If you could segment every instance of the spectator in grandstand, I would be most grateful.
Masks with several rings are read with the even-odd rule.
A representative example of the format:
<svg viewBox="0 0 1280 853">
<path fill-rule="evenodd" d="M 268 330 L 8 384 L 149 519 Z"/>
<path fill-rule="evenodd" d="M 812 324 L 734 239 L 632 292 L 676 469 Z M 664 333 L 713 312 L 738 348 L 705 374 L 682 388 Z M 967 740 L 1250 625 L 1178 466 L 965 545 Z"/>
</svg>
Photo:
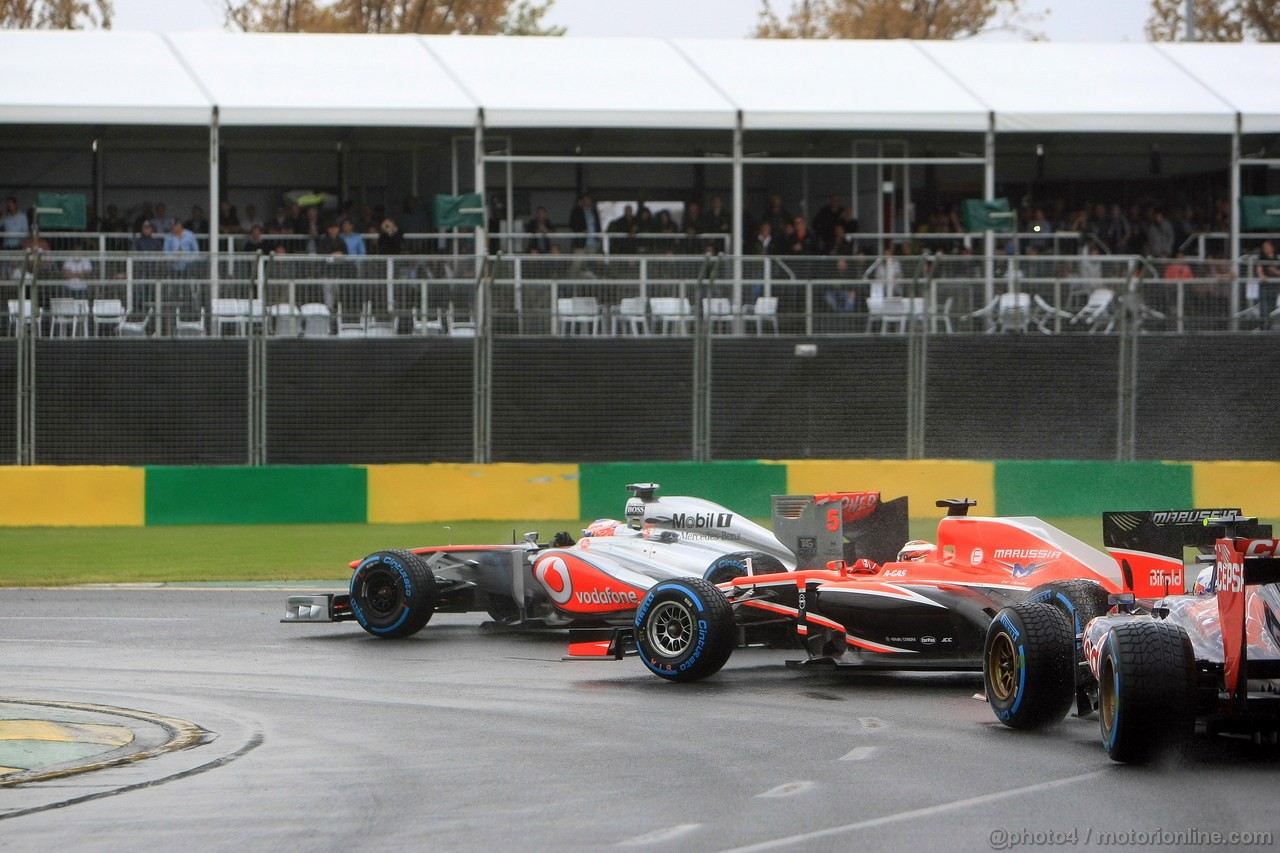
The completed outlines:
<svg viewBox="0 0 1280 853">
<path fill-rule="evenodd" d="M 770 255 L 776 253 L 776 247 L 772 233 L 772 224 L 767 220 L 760 223 L 757 228 L 756 234 L 751 246 L 751 252 L 755 255 Z"/>
<path fill-rule="evenodd" d="M 307 238 L 308 251 L 312 253 L 329 254 L 319 250 L 317 246 L 319 240 L 325 233 L 326 227 L 321 224 L 320 216 L 321 210 L 319 205 L 312 205 L 307 207 L 301 217 L 303 224 L 300 230 L 295 226 L 296 231 Z M 340 227 L 338 221 L 334 220 L 332 225 Z"/>
<path fill-rule="evenodd" d="M 134 240 L 133 247 L 134 251 L 141 252 L 158 252 L 164 250 L 164 242 L 160 237 L 156 236 L 154 226 L 149 219 L 141 223 L 140 235 Z"/>
<path fill-rule="evenodd" d="M 261 228 L 265 229 L 265 224 L 258 215 L 256 205 L 252 204 L 247 204 L 244 213 L 239 219 L 239 228 L 242 233 L 248 233 L 255 225 Z"/>
<path fill-rule="evenodd" d="M 1154 257 L 1167 258 L 1171 256 L 1174 248 L 1174 229 L 1162 210 L 1154 210 L 1146 228 L 1147 254 Z"/>
<path fill-rule="evenodd" d="M 709 208 L 704 212 L 698 226 L 699 233 L 726 235 L 730 234 L 732 229 L 732 216 L 725 210 L 723 200 L 720 196 L 712 196 Z M 726 245 L 722 239 L 720 245 Z"/>
<path fill-rule="evenodd" d="M 318 255 L 337 256 L 347 254 L 347 244 L 340 233 L 340 224 L 335 221 L 330 221 L 324 230 L 314 242 L 313 253 Z"/>
<path fill-rule="evenodd" d="M 678 241 L 671 238 L 679 233 L 677 226 L 669 211 L 661 208 L 655 216 L 653 233 L 663 235 L 660 239 L 655 241 L 655 250 L 660 253 L 671 255 L 676 253 L 681 247 Z"/>
<path fill-rule="evenodd" d="M 19 208 L 17 197 L 9 196 L 5 203 L 5 215 L 0 221 L 0 230 L 4 232 L 3 248 L 7 250 L 15 250 L 21 247 L 23 239 L 29 231 L 28 215 Z"/>
<path fill-rule="evenodd" d="M 143 201 L 140 206 L 140 211 L 133 221 L 131 230 L 135 233 L 140 233 L 144 222 L 151 222 L 155 214 L 153 204 L 149 201 Z"/>
<path fill-rule="evenodd" d="M 241 222 L 235 207 L 226 199 L 221 199 L 219 203 L 219 211 L 218 218 L 220 234 L 227 235 L 241 233 L 242 229 Z M 243 231 L 247 233 L 248 229 L 244 227 Z"/>
<path fill-rule="evenodd" d="M 199 248 L 194 233 L 187 230 L 182 222 L 173 221 L 168 235 L 164 238 L 163 251 L 167 253 L 199 253 Z M 161 211 L 164 205 L 157 205 L 157 214 Z"/>
<path fill-rule="evenodd" d="M 539 206 L 536 210 L 534 216 L 527 221 L 526 230 L 532 236 L 529 242 L 529 252 L 537 254 L 546 254 L 554 251 L 555 245 L 549 236 L 555 232 L 556 228 L 550 219 L 547 209 L 543 206 Z"/>
<path fill-rule="evenodd" d="M 266 254 L 284 251 L 283 247 L 272 244 L 264 238 L 263 229 L 259 224 L 251 227 L 241 242 L 239 250 L 243 252 L 254 253 L 260 252 Z"/>
<path fill-rule="evenodd" d="M 638 237 L 635 247 L 635 252 L 643 254 L 653 251 L 652 241 L 643 237 L 656 231 L 656 224 L 651 210 L 647 205 L 641 204 L 636 212 L 635 232 Z"/>
<path fill-rule="evenodd" d="M 819 239 L 809 228 L 806 219 L 801 216 L 796 216 L 792 222 L 793 229 L 787 239 L 786 248 L 786 254 L 801 256 L 809 256 L 821 254 Z"/>
<path fill-rule="evenodd" d="M 92 274 L 93 268 L 92 264 L 85 255 L 87 247 L 83 242 L 76 244 L 74 253 L 64 261 L 62 268 L 66 295 L 76 297 L 85 297 L 88 289 L 86 279 Z"/>
<path fill-rule="evenodd" d="M 782 195 L 774 193 L 770 196 L 768 205 L 761 220 L 769 222 L 774 237 L 782 235 L 786 227 L 793 224 L 794 218 L 784 205 Z"/>
<path fill-rule="evenodd" d="M 897 257 L 900 252 L 900 247 L 896 244 L 891 244 L 875 269 L 873 282 L 870 289 L 870 298 L 881 298 L 893 296 L 900 296 L 900 283 L 903 277 L 903 272 L 901 264 Z"/>
<path fill-rule="evenodd" d="M 183 223 L 186 230 L 196 235 L 207 235 L 210 230 L 209 220 L 205 215 L 203 208 L 198 205 L 192 207 L 191 217 Z M 202 251 L 208 249 L 208 239 L 198 238 L 198 243 Z"/>
<path fill-rule="evenodd" d="M 682 213 L 680 228 L 686 238 L 683 242 L 682 251 L 691 254 L 701 251 L 703 247 L 698 239 L 699 227 L 702 216 L 701 205 L 695 199 L 687 202 Z"/>
<path fill-rule="evenodd" d="M 428 232 L 428 222 L 421 208 L 419 200 L 416 196 L 409 196 L 404 199 L 400 220 L 400 225 L 403 231 L 408 234 L 419 234 Z"/>
<path fill-rule="evenodd" d="M 99 232 L 123 234 L 128 232 L 129 228 L 127 223 L 119 213 L 117 206 L 113 204 L 108 204 L 104 215 L 97 225 Z"/>
<path fill-rule="evenodd" d="M 570 231 L 583 236 L 575 245 L 575 251 L 583 251 L 587 253 L 596 253 L 600 251 L 601 243 L 599 235 L 603 229 L 598 208 L 591 194 L 584 192 L 572 210 L 569 219 Z"/>
<path fill-rule="evenodd" d="M 154 214 L 151 218 L 152 223 L 155 228 L 157 234 L 167 234 L 171 232 L 176 219 L 168 215 L 165 203 L 156 203 L 154 210 Z"/>
<path fill-rule="evenodd" d="M 1112 204 L 1108 215 L 1102 228 L 1103 239 L 1113 254 L 1124 254 L 1131 253 L 1136 248 L 1132 245 L 1135 237 L 1131 223 L 1124 213 L 1119 204 Z"/>
<path fill-rule="evenodd" d="M 376 245 L 376 252 L 380 255 L 397 255 L 402 253 L 404 236 L 395 220 L 389 216 L 383 218 L 379 226 Z"/>
<path fill-rule="evenodd" d="M 1165 266 L 1161 276 L 1165 279 L 1173 281 L 1194 279 L 1195 275 L 1191 267 L 1185 258 L 1185 253 L 1178 249 L 1171 260 Z"/>
<path fill-rule="evenodd" d="M 840 222 L 845 210 L 843 199 L 839 194 L 833 194 L 826 205 L 822 207 L 814 217 L 812 230 L 817 237 L 820 244 L 821 251 L 826 254 L 835 245 L 834 234 L 835 225 Z"/>
<path fill-rule="evenodd" d="M 1054 231 L 1054 227 L 1047 217 L 1043 208 L 1036 207 L 1033 211 L 1027 222 L 1025 230 L 1034 235 L 1029 241 L 1029 245 L 1041 253 L 1049 252 L 1052 248 L 1052 241 L 1051 236 Z"/>
<path fill-rule="evenodd" d="M 353 256 L 366 255 L 367 251 L 363 236 L 356 231 L 352 219 L 344 216 L 340 225 L 341 237 L 346 246 L 346 253 Z"/>
</svg>

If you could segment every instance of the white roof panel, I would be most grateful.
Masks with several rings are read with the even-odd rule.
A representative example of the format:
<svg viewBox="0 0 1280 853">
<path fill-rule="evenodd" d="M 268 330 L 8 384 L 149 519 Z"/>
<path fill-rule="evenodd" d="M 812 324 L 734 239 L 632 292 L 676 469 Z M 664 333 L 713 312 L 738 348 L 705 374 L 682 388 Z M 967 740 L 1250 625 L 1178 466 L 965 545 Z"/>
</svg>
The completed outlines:
<svg viewBox="0 0 1280 853">
<path fill-rule="evenodd" d="M 733 128 L 736 109 L 666 40 L 633 38 L 585 39 L 424 36 L 421 41 L 453 72 L 484 110 L 486 127 L 558 127 Z"/>
<path fill-rule="evenodd" d="M 434 57 L 412 36 L 312 35 L 280 34 L 229 34 L 213 32 L 185 32 L 168 36 L 219 107 L 219 120 L 222 125 L 373 126 L 425 126 L 472 127 L 478 108 Z"/>
<path fill-rule="evenodd" d="M 1150 45 L 1116 43 L 1088 44 L 917 41 L 916 45 L 996 112 L 996 131 L 1192 133 L 1232 133 L 1235 114 L 1224 101 Z"/>
<path fill-rule="evenodd" d="M 0 35 L 0 51 L 5 69 L 3 88 L 0 92 L 0 122 L 12 124 L 54 124 L 209 125 L 212 105 L 159 34 L 136 32 L 11 30 Z"/>
<path fill-rule="evenodd" d="M 915 48 L 912 42 L 860 40 L 679 40 L 674 43 L 720 87 L 743 112 L 744 128 L 753 129 L 943 130 L 986 131 L 988 108 Z"/>
<path fill-rule="evenodd" d="M 1242 114 L 1242 133 L 1280 133 L 1280 44 L 1236 44 L 1180 43 L 1158 45 L 1157 49 L 1192 76 L 1217 93 L 1237 111 Z"/>
</svg>

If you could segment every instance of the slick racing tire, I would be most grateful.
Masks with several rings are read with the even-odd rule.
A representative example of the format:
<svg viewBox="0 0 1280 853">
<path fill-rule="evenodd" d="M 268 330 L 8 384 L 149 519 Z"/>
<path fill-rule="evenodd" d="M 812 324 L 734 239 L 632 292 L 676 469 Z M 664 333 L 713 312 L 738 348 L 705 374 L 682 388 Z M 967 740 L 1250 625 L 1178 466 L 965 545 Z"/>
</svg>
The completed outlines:
<svg viewBox="0 0 1280 853">
<path fill-rule="evenodd" d="M 734 648 L 736 637 L 734 617 L 727 599 L 714 584 L 696 578 L 664 580 L 651 589 L 638 607 L 635 622 L 637 651 L 649 670 L 660 677 L 673 681 L 694 681 L 710 676 L 722 668 Z"/>
<path fill-rule="evenodd" d="M 432 572 L 418 556 L 408 551 L 388 550 L 374 553 L 360 562 L 353 574 L 350 586 L 352 611 L 361 627 L 374 636 L 390 639 L 404 638 L 415 634 L 430 621 L 437 603 L 435 580 Z"/>
<path fill-rule="evenodd" d="M 786 567 L 775 557 L 766 553 L 755 551 L 743 551 L 727 554 L 716 559 L 708 568 L 704 574 L 704 579 L 713 584 L 723 583 L 748 574 L 746 561 L 750 560 L 753 574 L 769 574 L 787 571 Z"/>
<path fill-rule="evenodd" d="M 1148 619 L 1136 619 L 1115 626 L 1106 635 L 1099 650 L 1099 715 L 1102 741 L 1112 759 L 1119 762 L 1144 763 L 1163 750 L 1176 755 L 1186 744 L 1194 730 L 1194 702 L 1195 660 L 1189 636 L 1180 626 Z"/>
<path fill-rule="evenodd" d="M 1059 722 L 1067 713 L 1074 699 L 1074 640 L 1069 622 L 1060 610 L 1046 603 L 1024 603 L 1001 609 L 989 626 L 984 646 L 983 667 L 984 686 L 989 704 L 998 719 L 1007 726 L 1017 729 L 1037 729 Z"/>
<path fill-rule="evenodd" d="M 1095 617 L 1106 614 L 1110 608 L 1107 591 L 1099 584 L 1090 580 L 1077 579 L 1073 580 L 1049 582 L 1033 589 L 1024 601 L 1052 604 L 1066 614 L 1076 637 L 1075 644 L 1076 684 L 1079 689 L 1092 690 L 1096 685 L 1096 681 L 1085 662 L 1082 635 L 1085 626 Z"/>
</svg>

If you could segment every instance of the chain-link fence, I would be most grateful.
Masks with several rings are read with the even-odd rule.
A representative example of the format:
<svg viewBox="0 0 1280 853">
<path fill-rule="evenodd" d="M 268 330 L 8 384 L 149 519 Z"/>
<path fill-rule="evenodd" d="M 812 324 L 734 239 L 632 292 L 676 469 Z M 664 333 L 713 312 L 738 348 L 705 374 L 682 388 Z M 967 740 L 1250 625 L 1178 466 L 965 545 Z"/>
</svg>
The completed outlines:
<svg viewBox="0 0 1280 853">
<path fill-rule="evenodd" d="M 588 254 L 354 256 L 47 252 L 0 254 L 4 312 L 0 343 L 0 464 L 233 464 L 793 458 L 1274 458 L 1280 434 L 1256 386 L 1276 372 L 1277 281 L 1248 257 L 1237 263 L 1029 253 L 974 256 L 958 245 L 952 254 L 794 258 L 654 254 L 631 256 Z"/>
</svg>

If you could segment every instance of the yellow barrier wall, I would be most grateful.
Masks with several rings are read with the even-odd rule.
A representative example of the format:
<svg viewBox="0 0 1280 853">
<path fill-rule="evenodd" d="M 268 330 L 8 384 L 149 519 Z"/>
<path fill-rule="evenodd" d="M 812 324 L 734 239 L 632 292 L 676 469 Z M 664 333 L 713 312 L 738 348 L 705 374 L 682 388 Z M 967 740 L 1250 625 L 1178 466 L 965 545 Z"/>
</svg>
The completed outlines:
<svg viewBox="0 0 1280 853">
<path fill-rule="evenodd" d="M 1280 518 L 1280 462 L 1192 462 L 1192 476 L 1195 506 L 1207 508 L 1220 507 L 1239 507 L 1246 515 L 1269 519 Z"/>
<path fill-rule="evenodd" d="M 836 461 L 786 461 L 788 492 L 794 494 L 825 493 L 835 491 L 879 491 L 883 499 L 893 499 L 904 495 L 908 497 L 910 516 L 917 518 L 936 517 L 940 511 L 934 505 L 938 499 L 971 498 L 977 501 L 975 514 L 990 515 L 995 513 L 994 464 L 989 462 L 951 461 L 846 460 Z"/>
<path fill-rule="evenodd" d="M 0 467 L 0 526 L 142 526 L 145 522 L 145 468 L 83 466 Z"/>
<path fill-rule="evenodd" d="M 501 463 L 476 465 L 438 463 L 419 465 L 372 465 L 368 467 L 368 522 L 373 523 L 398 523 L 471 520 L 563 520 L 580 518 L 579 501 L 578 465 Z"/>
</svg>

